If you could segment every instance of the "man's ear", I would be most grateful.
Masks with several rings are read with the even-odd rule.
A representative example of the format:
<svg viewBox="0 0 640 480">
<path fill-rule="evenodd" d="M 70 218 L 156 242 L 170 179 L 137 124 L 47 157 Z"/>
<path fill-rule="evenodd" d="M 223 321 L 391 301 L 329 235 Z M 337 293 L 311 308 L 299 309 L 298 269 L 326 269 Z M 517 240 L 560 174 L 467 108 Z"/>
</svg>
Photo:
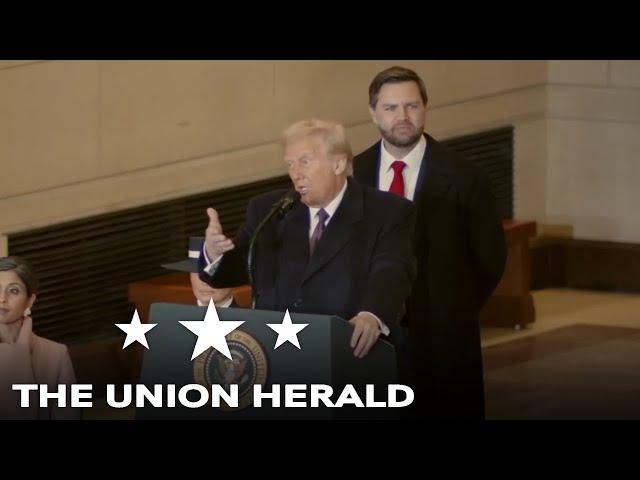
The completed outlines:
<svg viewBox="0 0 640 480">
<path fill-rule="evenodd" d="M 347 161 L 347 155 L 345 154 L 339 154 L 335 156 L 334 173 L 337 175 L 341 175 L 346 171 L 348 162 Z"/>
</svg>

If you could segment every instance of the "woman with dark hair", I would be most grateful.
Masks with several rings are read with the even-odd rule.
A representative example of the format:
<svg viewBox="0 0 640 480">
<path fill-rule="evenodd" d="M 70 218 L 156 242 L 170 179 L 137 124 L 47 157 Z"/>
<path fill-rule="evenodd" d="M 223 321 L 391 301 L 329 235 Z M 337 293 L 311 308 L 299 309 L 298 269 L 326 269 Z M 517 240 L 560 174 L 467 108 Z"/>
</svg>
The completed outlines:
<svg viewBox="0 0 640 480">
<path fill-rule="evenodd" d="M 32 330 L 31 309 L 35 301 L 38 285 L 37 280 L 27 261 L 19 257 L 9 256 L 0 259 L 0 418 L 5 419 L 27 418 L 32 419 L 80 419 L 79 409 L 57 407 L 57 400 L 51 401 L 49 407 L 39 407 L 39 397 L 32 392 L 29 408 L 20 408 L 20 392 L 12 389 L 12 384 L 47 384 L 50 392 L 57 392 L 60 384 L 69 385 L 75 383 L 75 377 L 67 346 L 36 336 Z"/>
</svg>

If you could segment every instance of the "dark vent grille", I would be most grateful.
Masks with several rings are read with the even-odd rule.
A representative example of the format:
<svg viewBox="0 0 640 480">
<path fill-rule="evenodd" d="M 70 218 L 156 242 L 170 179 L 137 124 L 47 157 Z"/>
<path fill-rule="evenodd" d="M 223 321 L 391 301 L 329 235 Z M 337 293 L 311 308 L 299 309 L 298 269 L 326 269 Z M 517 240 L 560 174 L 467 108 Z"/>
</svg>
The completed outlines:
<svg viewBox="0 0 640 480">
<path fill-rule="evenodd" d="M 496 198 L 499 211 L 504 219 L 513 219 L 513 126 L 498 129 L 446 140 L 442 142 L 446 147 L 459 153 L 470 160 L 476 162 L 488 176 L 492 191 Z"/>
<path fill-rule="evenodd" d="M 9 235 L 9 254 L 26 257 L 32 264 L 40 281 L 41 288 L 33 312 L 35 333 L 50 339 L 67 343 L 113 335 L 116 331 L 113 323 L 129 323 L 133 308 L 127 298 L 127 287 L 129 283 L 169 273 L 161 264 L 185 259 L 189 236 L 202 235 L 207 224 L 206 208 L 214 205 L 219 212 L 221 221 L 227 232 L 234 234 L 243 221 L 247 204 L 252 196 L 275 189 L 290 186 L 287 175 L 267 180 L 107 214 L 16 234 Z"/>
</svg>

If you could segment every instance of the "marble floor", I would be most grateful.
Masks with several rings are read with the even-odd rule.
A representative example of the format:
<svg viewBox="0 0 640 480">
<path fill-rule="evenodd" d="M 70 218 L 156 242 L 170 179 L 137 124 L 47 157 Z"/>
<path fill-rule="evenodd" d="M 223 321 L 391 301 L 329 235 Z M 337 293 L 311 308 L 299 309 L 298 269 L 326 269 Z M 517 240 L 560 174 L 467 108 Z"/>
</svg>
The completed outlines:
<svg viewBox="0 0 640 480">
<path fill-rule="evenodd" d="M 611 420 L 640 419 L 640 295 L 594 292 L 563 289 L 550 289 L 533 292 L 536 314 L 536 322 L 519 331 L 507 328 L 484 328 L 482 334 L 487 419 Z"/>
</svg>

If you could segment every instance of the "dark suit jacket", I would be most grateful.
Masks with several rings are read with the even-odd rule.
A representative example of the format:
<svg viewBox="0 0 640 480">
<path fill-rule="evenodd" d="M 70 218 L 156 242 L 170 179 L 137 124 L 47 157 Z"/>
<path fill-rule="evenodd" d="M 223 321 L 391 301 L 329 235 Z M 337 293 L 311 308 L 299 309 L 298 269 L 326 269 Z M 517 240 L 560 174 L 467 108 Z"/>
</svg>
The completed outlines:
<svg viewBox="0 0 640 480">
<path fill-rule="evenodd" d="M 480 309 L 496 287 L 502 275 L 506 259 L 506 247 L 503 228 L 487 178 L 479 167 L 445 148 L 427 134 L 427 146 L 418 179 L 414 201 L 417 207 L 417 220 L 414 238 L 418 265 L 417 278 L 407 306 L 410 343 L 417 384 L 416 400 L 423 416 L 442 418 L 481 418 L 484 414 L 484 402 L 480 338 L 478 317 Z M 361 183 L 377 187 L 380 153 L 380 141 L 354 159 L 354 175 Z"/>
<path fill-rule="evenodd" d="M 416 275 L 415 258 L 412 251 L 411 238 L 415 223 L 415 209 L 411 202 L 357 183 L 350 178 L 344 197 L 316 247 L 313 257 L 309 260 L 309 209 L 299 201 L 284 218 L 268 223 L 258 240 L 255 255 L 255 270 L 256 309 L 337 315 L 347 320 L 361 311 L 370 311 L 390 326 L 397 322 Z M 246 220 L 234 239 L 235 248 L 225 254 L 212 278 L 203 272 L 204 260 L 201 255 L 201 279 L 216 288 L 247 284 L 246 261 L 249 241 L 257 225 L 268 213 L 273 203 L 286 194 L 285 189 L 254 197 L 249 203 Z"/>
</svg>

